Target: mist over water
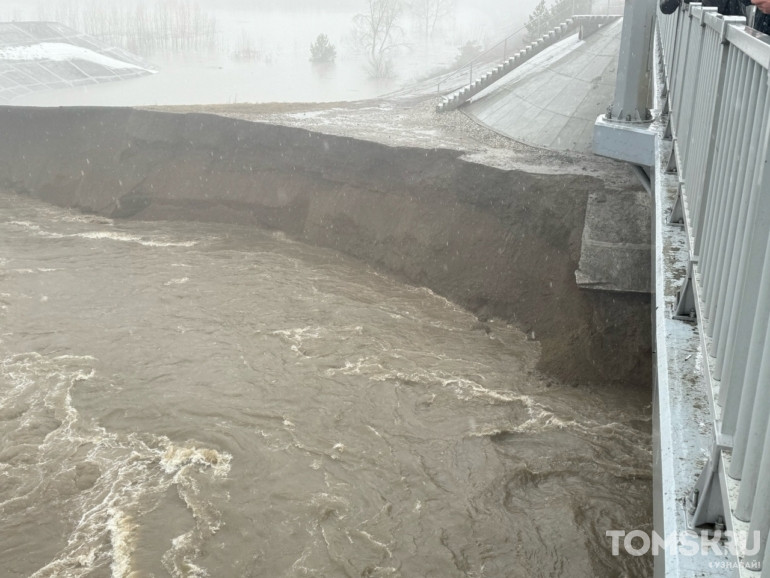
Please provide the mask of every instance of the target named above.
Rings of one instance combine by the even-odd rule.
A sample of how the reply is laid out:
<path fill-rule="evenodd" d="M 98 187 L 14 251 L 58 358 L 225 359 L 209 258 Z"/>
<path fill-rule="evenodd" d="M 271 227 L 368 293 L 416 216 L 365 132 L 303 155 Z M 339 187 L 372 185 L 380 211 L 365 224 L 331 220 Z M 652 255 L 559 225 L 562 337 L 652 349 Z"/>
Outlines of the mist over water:
<path fill-rule="evenodd" d="M 441 19 L 434 34 L 427 38 L 419 32 L 414 14 L 406 9 L 398 22 L 399 34 L 392 52 L 392 73 L 385 78 L 373 78 L 366 57 L 353 39 L 354 17 L 366 11 L 366 0 L 324 3 L 323 8 L 314 2 L 187 2 L 199 8 L 203 17 L 215 22 L 215 34 L 200 46 L 172 52 L 139 53 L 160 71 L 155 75 L 122 81 L 35 93 L 16 98 L 11 104 L 38 106 L 73 106 L 78 105 L 121 106 L 189 104 L 224 104 L 254 102 L 326 102 L 363 100 L 386 94 L 422 79 L 454 68 L 464 43 L 473 42 L 482 48 L 495 43 L 522 26 L 536 1 L 530 0 L 513 5 L 498 1 L 474 2 L 458 0 L 454 9 Z M 0 0 L 0 18 L 7 20 L 59 20 L 80 30 L 88 23 L 105 19 L 103 30 L 113 29 L 105 23 L 112 18 L 109 3 L 92 0 L 80 3 L 63 0 L 34 4 Z M 337 59 L 332 65 L 318 65 L 310 62 L 310 44 L 323 32 L 337 49 Z M 173 3 L 145 0 L 136 6 L 169 6 L 167 17 L 174 16 Z M 126 17 L 134 16 L 133 10 L 126 8 Z M 91 7 L 100 8 L 93 15 L 88 11 Z M 112 41 L 97 34 L 97 38 L 108 43 Z M 113 26 L 125 25 L 119 18 Z"/>
<path fill-rule="evenodd" d="M 281 235 L 216 224 L 119 222 L 62 211 L 11 195 L 0 195 L 0 512 L 0 564 L 4 576 L 529 576 L 648 576 L 649 559 L 612 557 L 606 529 L 650 528 L 650 392 L 551 383 L 534 372 L 539 347 L 513 328 L 495 321 L 483 326 L 471 315 L 425 289 L 402 285 L 345 256 L 289 241 Z"/>

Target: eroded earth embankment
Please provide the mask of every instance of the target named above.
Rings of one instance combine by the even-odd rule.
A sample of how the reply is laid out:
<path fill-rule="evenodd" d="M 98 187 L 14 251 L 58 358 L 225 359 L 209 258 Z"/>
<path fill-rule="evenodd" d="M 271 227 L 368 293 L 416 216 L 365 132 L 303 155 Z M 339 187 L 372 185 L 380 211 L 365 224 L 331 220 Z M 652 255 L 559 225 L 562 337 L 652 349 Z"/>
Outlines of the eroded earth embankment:
<path fill-rule="evenodd" d="M 497 317 L 514 323 L 542 344 L 541 371 L 570 383 L 601 382 L 650 383 L 649 296 L 579 290 L 575 282 L 588 193 L 611 192 L 607 183 L 590 175 L 547 175 L 495 168 L 462 159 L 460 151 L 401 147 L 204 114 L 179 114 L 128 109 L 51 109 L 1 108 L 0 113 L 0 186 L 59 205 L 117 218 L 221 221 L 280 230 L 303 242 L 332 248 L 356 257 L 411 284 L 425 286 L 477 313 L 480 318 Z"/>

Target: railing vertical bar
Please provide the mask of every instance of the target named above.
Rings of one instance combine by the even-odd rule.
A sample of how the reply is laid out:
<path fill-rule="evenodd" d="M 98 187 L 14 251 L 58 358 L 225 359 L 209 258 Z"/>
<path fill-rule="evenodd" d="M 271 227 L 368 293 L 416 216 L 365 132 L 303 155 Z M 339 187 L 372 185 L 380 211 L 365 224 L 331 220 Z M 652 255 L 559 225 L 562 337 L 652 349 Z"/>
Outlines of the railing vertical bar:
<path fill-rule="evenodd" d="M 738 102 L 744 99 L 745 89 L 744 84 L 747 61 L 738 59 L 736 79 L 736 96 L 726 103 L 728 108 L 727 122 L 728 130 L 728 137 L 721 151 L 721 156 L 717 172 L 719 178 L 716 184 L 716 204 L 712 222 L 709 228 L 706 247 L 708 251 L 707 258 L 703 266 L 703 283 L 706 306 L 706 316 L 710 321 L 706 329 L 708 335 L 713 336 L 713 306 L 719 299 L 718 291 L 719 281 L 718 272 L 720 268 L 721 249 L 725 226 L 725 217 L 729 201 L 728 190 L 733 166 L 735 162 L 739 138 L 739 126 L 743 111 Z M 710 254 L 713 246 L 713 255 Z"/>
<path fill-rule="evenodd" d="M 737 156 L 734 175 L 731 179 L 729 193 L 732 201 L 726 229 L 720 277 L 720 299 L 711 306 L 714 313 L 714 351 L 716 359 L 714 366 L 714 373 L 717 379 L 721 379 L 725 350 L 728 344 L 726 338 L 729 331 L 729 315 L 732 311 L 739 263 L 741 257 L 742 239 L 746 226 L 748 203 L 748 196 L 753 178 L 753 167 L 758 155 L 759 138 L 752 115 L 744 114 L 741 120 L 741 129 L 742 141 Z M 758 101 L 762 68 L 754 61 L 749 59 L 747 79 L 751 84 L 746 99 L 742 101 L 744 111 L 755 111 Z"/>
<path fill-rule="evenodd" d="M 682 160 L 682 165 L 688 167 L 687 179 L 687 206 L 688 210 L 697 202 L 699 195 L 698 178 L 703 169 L 702 162 L 701 142 L 705 124 L 702 120 L 705 116 L 704 111 L 710 99 L 710 92 L 707 88 L 710 75 L 707 48 L 704 43 L 705 37 L 704 31 L 701 27 L 698 69 L 692 91 L 695 97 L 692 116 L 694 120 L 691 124 L 688 149 L 685 156 Z M 688 222 L 690 217 L 688 212 Z"/>
<path fill-rule="evenodd" d="M 700 268 L 703 299 L 706 304 L 710 303 L 712 289 L 711 285 L 710 268 L 714 254 L 712 250 L 722 203 L 724 199 L 723 190 L 723 181 L 725 170 L 728 160 L 735 119 L 739 113 L 735 104 L 739 88 L 738 59 L 739 51 L 728 49 L 728 73 L 727 84 L 729 92 L 722 102 L 722 107 L 718 112 L 719 124 L 715 146 L 715 156 L 717 160 L 710 168 L 711 184 L 707 193 L 708 197 L 707 220 L 704 226 L 704 232 L 700 257 Z M 703 315 L 708 320 L 707 308 L 704 308 Z M 706 328 L 708 333 L 710 325 L 710 319 Z"/>
<path fill-rule="evenodd" d="M 713 114 L 716 135 L 712 132 L 710 147 L 710 156 L 707 165 L 703 193 L 704 198 L 701 204 L 700 212 L 702 216 L 698 219 L 699 227 L 696 233 L 694 251 L 700 258 L 700 269 L 703 273 L 703 264 L 708 261 L 708 249 L 703 246 L 707 244 L 707 239 L 714 216 L 718 195 L 716 185 L 719 175 L 716 168 L 721 164 L 713 159 L 721 159 L 716 153 L 721 152 L 728 133 L 728 124 L 725 116 L 737 89 L 734 80 L 736 76 L 735 65 L 737 53 L 729 51 L 728 45 L 721 45 L 721 82 L 718 86 L 718 103 L 715 107 Z M 705 300 L 708 292 L 705 278 L 701 280 L 703 286 L 702 293 Z"/>
<path fill-rule="evenodd" d="M 730 475 L 737 479 L 742 479 L 751 428 L 755 423 L 752 417 L 757 408 L 754 398 L 759 383 L 765 387 L 769 383 L 760 373 L 769 369 L 762 366 L 770 362 L 770 355 L 765 351 L 770 345 L 766 335 L 767 321 L 770 316 L 770 199 L 766 193 L 770 188 L 770 97 L 765 88 L 764 119 L 760 130 L 763 140 L 760 162 L 753 188 L 757 201 L 755 213 L 756 225 L 753 230 L 746 267 L 748 278 L 743 291 L 745 298 L 755 295 L 756 305 L 753 311 L 742 312 L 741 315 L 753 316 L 752 330 L 743 334 L 738 333 L 735 354 L 741 353 L 737 346 L 742 346 L 747 350 L 745 364 L 739 358 L 734 361 L 736 383 L 743 383 L 736 429 L 733 440 L 733 448 Z M 728 398 L 733 397 L 735 392 L 727 391 Z M 767 420 L 766 413 L 757 417 Z M 770 82 L 765 71 L 764 82 Z M 743 511 L 741 516 L 746 516 L 747 511 Z"/>
<path fill-rule="evenodd" d="M 697 89 L 701 81 L 701 66 L 703 55 L 703 42 L 704 34 L 699 19 L 691 18 L 689 38 L 691 48 L 687 51 L 693 54 L 692 61 L 688 63 L 691 79 L 685 88 L 684 99 L 688 104 L 683 111 L 682 129 L 679 138 L 680 147 L 684 145 L 681 156 L 684 181 L 689 183 L 691 174 L 690 168 L 694 169 L 693 173 L 697 174 L 697 167 L 691 167 L 689 160 L 693 149 L 692 133 L 694 128 L 693 121 L 697 117 L 694 113 L 699 103 L 706 95 Z"/>
<path fill-rule="evenodd" d="M 744 81 L 748 61 L 738 58 L 739 51 L 733 50 L 736 60 L 735 93 L 728 103 L 728 113 L 726 120 L 728 127 L 728 137 L 720 152 L 720 161 L 718 167 L 719 178 L 716 184 L 718 202 L 708 237 L 708 244 L 709 254 L 703 270 L 705 290 L 708 296 L 706 317 L 713 321 L 713 313 L 712 306 L 718 299 L 718 275 L 725 221 L 730 199 L 728 192 L 740 136 L 740 122 L 744 112 L 739 103 L 743 100 L 745 93 Z M 712 287 L 711 279 L 716 280 Z M 713 257 L 710 253 L 713 247 Z"/>
<path fill-rule="evenodd" d="M 680 55 L 685 49 L 686 44 L 683 40 L 684 28 L 684 22 L 687 17 L 683 9 L 678 10 L 677 31 L 677 39 L 676 48 L 673 55 L 671 65 L 672 75 L 670 81 L 670 101 L 672 113 L 671 115 L 674 131 L 676 131 L 676 126 L 678 107 L 677 109 L 679 82 L 681 77 L 680 60 Z"/>
<path fill-rule="evenodd" d="M 748 522 L 752 517 L 752 510 L 758 482 L 760 464 L 768 443 L 765 437 L 770 409 L 770 334 L 770 326 L 766 325 L 760 328 L 756 327 L 755 335 L 760 332 L 765 334 L 756 342 L 761 343 L 762 359 L 755 379 L 746 384 L 740 407 L 740 419 L 734 447 L 734 454 L 738 454 L 739 462 L 732 461 L 730 475 L 742 481 L 735 513 L 738 518 Z M 770 276 L 762 280 L 770 282 Z"/>
<path fill-rule="evenodd" d="M 761 431 L 761 441 L 759 453 L 756 457 L 758 462 L 757 471 L 750 484 L 747 477 L 742 480 L 737 510 L 748 506 L 741 506 L 742 499 L 751 504 L 749 535 L 750 546 L 758 547 L 756 554 L 747 555 L 745 561 L 749 563 L 762 561 L 765 556 L 765 551 L 767 543 L 768 529 L 770 529 L 770 492 L 764 491 L 757 491 L 759 482 L 770 483 L 770 452 L 764 452 L 765 448 L 770 447 L 770 430 L 767 426 L 767 418 L 758 427 Z M 757 531 L 760 536 L 760 545 L 753 544 L 752 535 Z M 764 406 L 765 417 L 770 411 L 770 404 Z M 770 358 L 770 347 L 765 353 Z M 768 382 L 764 382 L 763 388 L 767 388 Z M 770 379 L 770 371 L 766 376 Z"/>
<path fill-rule="evenodd" d="M 757 107 L 767 105 L 767 72 L 754 62 L 754 81 L 748 110 L 762 110 L 760 122 L 755 122 L 747 115 L 749 146 L 745 156 L 744 171 L 738 180 L 739 191 L 742 198 L 739 219 L 735 232 L 735 246 L 732 256 L 728 254 L 730 265 L 728 277 L 728 292 L 716 355 L 715 372 L 722 376 L 722 385 L 726 399 L 722 419 L 722 432 L 731 436 L 735 433 L 744 383 L 742 372 L 736 371 L 735 362 L 744 367 L 748 344 L 745 338 L 752 333 L 757 303 L 758 277 L 745 269 L 751 257 L 752 245 L 757 227 L 758 206 L 761 202 L 761 191 L 751 186 L 756 182 L 760 159 L 762 159 L 764 130 L 767 125 L 767 111 Z M 736 379 L 737 372 L 741 374 L 740 379 Z"/>
<path fill-rule="evenodd" d="M 701 139 L 703 166 L 697 177 L 697 198 L 692 207 L 691 224 L 694 239 L 693 254 L 700 255 L 702 227 L 711 172 L 710 169 L 713 161 L 715 142 L 714 128 L 718 125 L 716 115 L 721 107 L 721 101 L 724 90 L 724 84 L 726 57 L 727 52 L 719 41 L 716 32 L 707 26 L 707 34 L 711 37 L 707 45 L 709 53 L 708 64 L 709 81 L 707 87 L 717 87 L 713 92 L 709 91 L 708 106 L 704 109 L 703 118 L 707 119 L 703 138 Z"/>
<path fill-rule="evenodd" d="M 668 67 L 668 72 L 672 79 L 676 76 L 676 70 L 673 69 L 676 61 L 676 55 L 679 49 L 679 39 L 682 34 L 682 23 L 684 20 L 684 11 L 680 10 L 676 10 L 676 18 L 674 18 L 669 35 L 669 41 L 671 44 L 671 53 L 669 54 Z"/>
<path fill-rule="evenodd" d="M 657 21 L 661 29 L 661 37 L 663 45 L 663 57 L 667 87 L 670 85 L 670 81 L 672 77 L 671 61 L 675 48 L 674 38 L 676 26 L 679 16 L 679 10 L 675 16 L 666 17 L 659 9 Z"/>
<path fill-rule="evenodd" d="M 673 76 L 672 64 L 676 48 L 676 36 L 678 27 L 678 23 L 681 16 L 681 10 L 678 10 L 673 18 L 660 18 L 658 20 L 667 24 L 667 33 L 665 38 L 666 42 L 666 51 L 664 54 L 664 59 L 667 76 L 670 80 Z"/>
<path fill-rule="evenodd" d="M 697 96 L 694 91 L 698 78 L 701 52 L 699 44 L 700 35 L 693 32 L 699 28 L 695 18 L 690 17 L 687 22 L 688 29 L 686 54 L 692 56 L 687 59 L 681 91 L 681 102 L 686 102 L 687 106 L 677 108 L 678 113 L 677 140 L 680 150 L 680 157 L 684 160 L 689 156 L 690 144 L 689 138 L 692 126 L 692 102 Z M 683 161 L 679 169 L 684 182 L 688 180 L 689 166 Z"/>
<path fill-rule="evenodd" d="M 766 548 L 764 561 L 762 565 L 762 568 L 770 568 L 770 549 Z"/>
<path fill-rule="evenodd" d="M 705 171 L 705 161 L 704 140 L 708 139 L 711 128 L 708 123 L 701 121 L 694 124 L 690 140 L 690 149 L 681 163 L 685 166 L 692 166 L 692 170 L 687 175 L 687 198 L 688 222 L 693 226 L 693 212 L 701 197 L 702 175 Z M 693 119 L 709 119 L 715 91 L 713 91 L 714 82 L 713 73 L 712 55 L 713 49 L 711 44 L 705 42 L 708 32 L 707 28 L 701 26 L 701 39 L 699 69 L 694 86 L 695 101 Z"/>
<path fill-rule="evenodd" d="M 674 64 L 676 52 L 678 46 L 677 39 L 680 29 L 680 24 L 683 14 L 682 10 L 677 10 L 676 15 L 673 19 L 669 28 L 668 40 L 669 44 L 669 51 L 667 55 L 667 72 L 670 78 L 673 78 L 674 74 L 673 66 Z"/>
<path fill-rule="evenodd" d="M 754 416 L 757 419 L 752 421 L 752 434 L 750 438 L 750 447 L 746 457 L 735 514 L 739 519 L 750 520 L 749 535 L 749 546 L 757 549 L 756 554 L 746 556 L 746 562 L 753 563 L 762 561 L 765 556 L 768 532 L 770 528 L 770 492 L 758 490 L 762 487 L 765 491 L 770 480 L 770 452 L 765 451 L 770 445 L 770 428 L 768 428 L 768 416 L 770 412 L 770 343 L 770 326 L 766 330 L 763 371 L 760 375 L 759 394 L 756 399 Z M 760 534 L 759 544 L 754 544 L 753 536 L 756 531 Z"/>
<path fill-rule="evenodd" d="M 680 49 L 676 55 L 675 72 L 674 80 L 672 88 L 672 109 L 676 111 L 681 111 L 681 104 L 682 98 L 680 93 L 681 89 L 684 85 L 688 71 L 686 66 L 688 57 L 689 47 L 690 16 L 689 12 L 683 12 L 681 31 L 681 41 L 679 45 Z M 680 127 L 680 119 L 678 114 L 672 114 L 675 132 L 678 138 Z"/>

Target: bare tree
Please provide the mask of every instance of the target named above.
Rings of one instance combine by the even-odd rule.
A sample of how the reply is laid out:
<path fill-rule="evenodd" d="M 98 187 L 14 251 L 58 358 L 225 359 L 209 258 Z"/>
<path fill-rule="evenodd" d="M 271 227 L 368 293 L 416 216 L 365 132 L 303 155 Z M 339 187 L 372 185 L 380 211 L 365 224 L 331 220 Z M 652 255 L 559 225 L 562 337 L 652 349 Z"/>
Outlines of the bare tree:
<path fill-rule="evenodd" d="M 528 32 L 526 40 L 531 41 L 536 39 L 543 35 L 549 25 L 549 21 L 551 14 L 548 8 L 547 8 L 545 0 L 540 0 L 534 10 L 529 16 L 526 26 Z"/>
<path fill-rule="evenodd" d="M 402 0 L 367 0 L 367 8 L 365 13 L 356 15 L 354 19 L 354 34 L 357 42 L 366 52 L 373 77 L 382 78 L 390 76 L 392 72 L 391 52 L 398 46 L 398 38 L 401 32 L 398 22 L 403 10 Z"/>
<path fill-rule="evenodd" d="M 143 55 L 149 55 L 160 52 L 171 52 L 209 50 L 216 46 L 218 35 L 216 18 L 202 11 L 194 0 L 175 0 L 171 2 L 152 2 L 148 4 L 142 0 L 126 0 L 119 2 L 108 0 L 61 0 L 39 5 L 39 19 L 59 21 L 71 27 L 96 37 L 106 42 L 121 46 Z"/>
<path fill-rule="evenodd" d="M 413 0 L 411 3 L 411 9 L 419 24 L 421 33 L 425 39 L 432 38 L 441 23 L 454 13 L 455 5 L 455 0 Z"/>

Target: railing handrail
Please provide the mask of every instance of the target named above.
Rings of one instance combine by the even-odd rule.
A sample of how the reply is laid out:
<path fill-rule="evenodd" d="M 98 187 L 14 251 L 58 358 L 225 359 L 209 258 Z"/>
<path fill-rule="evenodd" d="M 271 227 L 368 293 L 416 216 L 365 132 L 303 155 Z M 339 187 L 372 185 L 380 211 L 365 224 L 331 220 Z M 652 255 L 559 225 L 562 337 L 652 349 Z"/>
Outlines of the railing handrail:
<path fill-rule="evenodd" d="M 738 49 L 766 69 L 770 68 L 770 37 L 746 25 L 741 27 L 732 25 L 726 27 L 724 40 Z M 705 24 L 717 31 L 721 31 L 720 16 L 712 11 L 705 12 L 702 4 L 692 4 L 691 9 L 693 16 L 705 20 Z"/>
<path fill-rule="evenodd" d="M 526 25 L 519 28 L 494 45 L 483 52 L 477 55 L 470 60 L 458 66 L 450 72 L 442 76 L 437 79 L 437 86 L 440 87 L 446 80 L 455 76 L 467 68 L 481 62 L 485 58 L 502 47 L 505 48 L 508 42 L 510 41 L 527 29 Z M 489 62 L 489 60 L 485 60 L 485 62 Z"/>
<path fill-rule="evenodd" d="M 752 542 L 755 530 L 766 538 L 770 532 L 770 496 L 765 489 L 770 485 L 770 330 L 770 178 L 770 37 L 748 28 L 745 17 L 724 17 L 714 8 L 692 3 L 669 15 L 658 14 L 659 38 L 663 51 L 673 150 L 669 167 L 677 169 L 679 199 L 672 209 L 670 224 L 681 223 L 686 230 L 688 269 L 672 317 L 698 323 L 703 378 L 709 399 L 713 440 L 710 457 L 696 485 L 688 487 L 687 523 L 695 529 L 711 523 L 732 529 L 745 522 L 745 537 L 738 542 L 739 557 L 756 568 L 764 562 L 762 577 L 770 578 L 770 550 Z"/>
<path fill-rule="evenodd" d="M 492 55 L 497 52 L 502 48 L 503 54 L 501 61 L 505 60 L 507 56 L 507 49 L 508 43 L 513 41 L 525 31 L 529 28 L 525 24 L 481 53 L 464 63 L 459 65 L 451 71 L 441 76 L 436 80 L 437 88 L 437 92 L 440 93 L 442 84 L 449 79 L 457 76 L 466 69 L 472 70 L 475 65 L 497 61 Z M 608 0 L 606 14 L 597 14 L 602 15 L 613 16 L 609 13 L 612 6 L 621 6 L 625 3 L 614 0 Z M 593 15 L 594 5 L 591 6 L 591 14 L 566 14 L 562 17 L 563 21 L 578 17 L 582 15 L 588 16 Z M 544 14 L 542 18 L 552 18 L 553 14 Z M 543 29 L 542 34 L 548 33 L 548 29 Z M 615 16 L 620 16 L 622 12 Z"/>

